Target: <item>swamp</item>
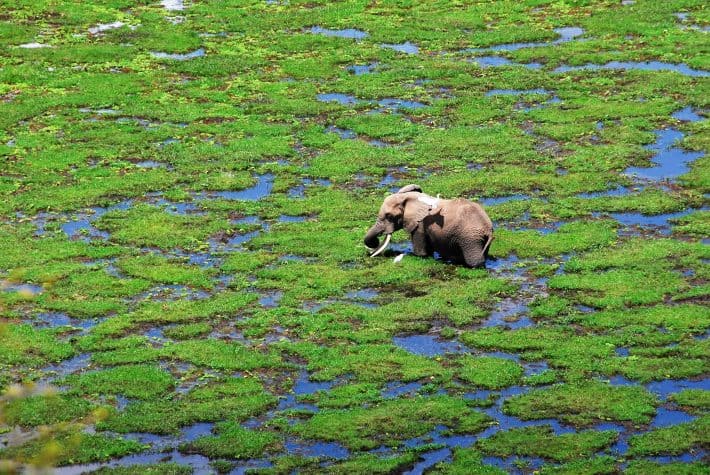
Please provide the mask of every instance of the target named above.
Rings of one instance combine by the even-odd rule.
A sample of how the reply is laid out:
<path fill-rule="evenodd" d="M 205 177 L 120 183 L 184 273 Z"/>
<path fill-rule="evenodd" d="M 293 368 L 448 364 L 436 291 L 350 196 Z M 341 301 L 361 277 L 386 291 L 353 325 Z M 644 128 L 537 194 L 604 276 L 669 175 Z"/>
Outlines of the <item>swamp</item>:
<path fill-rule="evenodd" d="M 187 474 L 389 473 L 434 474 L 709 474 L 710 467 L 710 9 L 703 0 L 341 1 L 311 0 L 0 0 L 0 473 Z M 413 182 L 433 196 L 467 198 L 482 204 L 496 226 L 485 270 L 414 256 L 407 232 L 397 232 L 385 254 L 371 259 L 362 240 L 385 196 Z"/>

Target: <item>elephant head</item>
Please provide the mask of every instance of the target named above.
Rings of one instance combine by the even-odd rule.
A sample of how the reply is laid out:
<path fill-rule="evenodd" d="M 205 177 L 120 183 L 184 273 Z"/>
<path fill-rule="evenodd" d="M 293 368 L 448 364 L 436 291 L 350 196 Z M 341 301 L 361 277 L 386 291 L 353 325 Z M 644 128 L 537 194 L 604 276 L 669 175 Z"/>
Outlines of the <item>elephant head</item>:
<path fill-rule="evenodd" d="M 378 248 L 371 254 L 372 258 L 383 252 L 389 244 L 392 233 L 403 228 L 410 232 L 414 231 L 423 218 L 429 213 L 436 199 L 422 193 L 422 189 L 417 185 L 412 184 L 404 187 L 385 199 L 379 211 L 376 222 L 368 231 L 364 239 L 365 245 L 370 248 Z M 386 236 L 384 244 L 380 247 L 378 237 L 384 233 Z"/>

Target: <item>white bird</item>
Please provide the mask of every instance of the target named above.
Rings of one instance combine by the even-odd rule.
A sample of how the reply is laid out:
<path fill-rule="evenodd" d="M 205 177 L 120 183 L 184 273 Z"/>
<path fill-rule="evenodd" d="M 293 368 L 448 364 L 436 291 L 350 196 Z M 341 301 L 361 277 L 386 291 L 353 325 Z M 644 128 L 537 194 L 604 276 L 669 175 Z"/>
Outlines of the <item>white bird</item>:
<path fill-rule="evenodd" d="M 418 200 L 424 203 L 429 206 L 433 209 L 437 208 L 439 200 L 439 196 L 438 194 L 436 199 L 430 196 L 426 195 L 422 195 L 418 197 Z"/>
<path fill-rule="evenodd" d="M 398 263 L 402 260 L 405 255 L 404 253 L 397 255 L 393 260 L 394 263 Z"/>

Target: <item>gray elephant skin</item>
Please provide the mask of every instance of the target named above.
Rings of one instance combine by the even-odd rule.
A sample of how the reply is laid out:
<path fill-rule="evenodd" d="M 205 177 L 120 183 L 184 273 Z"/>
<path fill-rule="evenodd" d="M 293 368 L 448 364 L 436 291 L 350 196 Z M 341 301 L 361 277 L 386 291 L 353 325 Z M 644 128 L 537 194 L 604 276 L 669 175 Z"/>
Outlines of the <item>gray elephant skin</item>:
<path fill-rule="evenodd" d="M 493 239 L 493 225 L 489 217 L 481 206 L 466 199 L 441 199 L 425 194 L 418 185 L 408 185 L 386 198 L 379 211 L 377 221 L 368 231 L 364 239 L 364 244 L 370 248 L 378 248 L 372 253 L 373 257 L 383 252 L 388 245 L 393 232 L 403 228 L 411 234 L 413 253 L 418 256 L 430 256 L 437 252 L 442 259 L 472 267 L 484 267 L 490 245 Z M 382 234 L 386 235 L 385 243 L 381 246 L 378 238 Z"/>

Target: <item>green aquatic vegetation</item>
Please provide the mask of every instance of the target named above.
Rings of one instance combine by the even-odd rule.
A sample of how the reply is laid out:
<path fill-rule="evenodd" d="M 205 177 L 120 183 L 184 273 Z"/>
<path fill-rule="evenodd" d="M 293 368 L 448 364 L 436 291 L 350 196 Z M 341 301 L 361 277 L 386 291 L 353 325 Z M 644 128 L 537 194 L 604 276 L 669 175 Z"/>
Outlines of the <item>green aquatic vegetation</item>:
<path fill-rule="evenodd" d="M 47 288 L 52 286 L 56 282 L 76 272 L 81 272 L 86 270 L 86 265 L 79 262 L 50 262 L 37 266 L 16 268 L 11 270 L 8 275 L 8 280 L 15 282 L 33 282 L 42 283 L 42 286 Z"/>
<path fill-rule="evenodd" d="M 645 305 L 662 302 L 665 297 L 688 287 L 688 283 L 677 273 L 663 269 L 658 266 L 649 266 L 643 269 L 615 269 L 603 272 L 587 272 L 576 274 L 566 274 L 553 276 L 548 282 L 550 288 L 564 291 L 583 304 L 601 308 L 619 308 L 636 305 Z M 639 282 L 644 282 L 643 288 L 635 284 Z"/>
<path fill-rule="evenodd" d="M 120 338 L 104 338 L 99 335 L 94 335 L 91 334 L 83 336 L 78 336 L 75 341 L 76 349 L 86 352 L 99 351 L 103 351 L 115 349 L 124 349 L 142 346 L 147 342 L 147 337 L 143 335 L 133 335 Z"/>
<path fill-rule="evenodd" d="M 693 236 L 702 238 L 710 235 L 710 212 L 706 211 L 696 211 L 688 215 L 674 219 L 674 224 L 673 229 L 677 232 Z"/>
<path fill-rule="evenodd" d="M 127 397 L 148 400 L 165 394 L 175 386 L 176 381 L 169 373 L 155 366 L 145 365 L 127 365 L 108 369 L 86 372 L 64 378 L 66 384 L 71 387 L 73 392 L 81 394 L 119 394 Z"/>
<path fill-rule="evenodd" d="M 280 343 L 284 351 L 299 356 L 307 361 L 307 369 L 311 372 L 310 379 L 317 381 L 327 381 L 346 374 L 355 374 L 360 381 L 365 382 L 403 381 L 408 382 L 425 378 L 440 379 L 450 378 L 450 371 L 434 360 L 421 356 L 412 354 L 393 345 L 380 344 L 341 345 L 334 347 L 322 346 L 307 342 L 292 343 Z"/>
<path fill-rule="evenodd" d="M 27 365 L 37 367 L 53 362 L 58 362 L 73 356 L 75 352 L 71 344 L 58 338 L 55 331 L 48 329 L 36 329 L 29 325 L 0 322 L 0 364 L 19 365 Z"/>
<path fill-rule="evenodd" d="M 98 475 L 131 475 L 137 472 L 147 475 L 190 475 L 194 472 L 192 467 L 175 463 L 165 463 L 147 464 L 109 467 L 101 467 L 91 473 Z"/>
<path fill-rule="evenodd" d="M 107 419 L 98 423 L 97 428 L 121 433 L 134 432 L 146 432 L 160 434 L 171 434 L 178 433 L 180 428 L 199 422 L 217 422 L 227 419 L 241 421 L 257 416 L 276 403 L 277 398 L 264 391 L 263 385 L 255 378 L 230 378 L 195 388 L 183 396 L 177 398 L 135 402 L 128 405 L 124 411 L 111 411 Z"/>
<path fill-rule="evenodd" d="M 106 366 L 128 364 L 150 363 L 158 360 L 162 355 L 161 350 L 152 346 L 147 338 L 143 337 L 135 346 L 127 347 L 104 351 L 98 351 L 92 354 L 91 359 L 92 363 Z"/>
<path fill-rule="evenodd" d="M 214 286 L 211 277 L 214 273 L 213 271 L 205 270 L 193 265 L 188 265 L 180 262 L 172 261 L 156 255 L 148 255 L 144 256 L 136 256 L 117 260 L 117 266 L 125 273 L 130 276 L 167 284 L 181 284 L 210 289 Z"/>
<path fill-rule="evenodd" d="M 378 113 L 380 114 L 356 115 L 348 115 L 336 121 L 336 125 L 341 128 L 353 130 L 355 133 L 364 135 L 372 138 L 385 139 L 399 142 L 412 139 L 422 132 L 422 127 L 410 122 L 397 115 Z"/>
<path fill-rule="evenodd" d="M 710 158 L 706 155 L 700 158 L 699 158 L 690 165 L 690 172 L 687 173 L 679 177 L 679 181 L 688 187 L 696 190 L 702 193 L 706 193 L 710 192 Z M 707 213 L 699 212 L 700 218 Z M 704 144 L 700 147 L 692 147 L 695 148 L 700 148 L 705 146 Z"/>
<path fill-rule="evenodd" d="M 156 207 L 141 204 L 132 207 L 126 211 L 112 211 L 102 216 L 96 223 L 97 228 L 111 233 L 111 239 L 123 244 L 170 249 L 177 247 L 188 249 L 196 249 L 206 244 L 205 240 L 211 235 L 220 231 L 227 231 L 232 227 L 226 218 L 214 218 L 203 216 L 190 216 L 172 215 Z"/>
<path fill-rule="evenodd" d="M 175 177 L 163 169 L 141 170 L 134 172 L 128 172 L 108 170 L 104 171 L 98 170 L 75 181 L 68 182 L 62 186 L 56 185 L 31 188 L 25 193 L 8 200 L 4 207 L 9 210 L 23 210 L 33 212 L 45 210 L 68 211 L 84 208 L 94 205 L 104 206 L 114 203 L 117 197 L 128 197 L 139 196 L 147 192 L 160 190 L 170 186 L 176 181 Z"/>
<path fill-rule="evenodd" d="M 0 23 L 0 37 L 4 43 L 11 44 L 18 44 L 30 41 L 35 36 L 37 28 L 35 25 L 19 24 L 14 22 L 4 21 Z"/>
<path fill-rule="evenodd" d="M 486 2 L 480 3 L 255 2 L 228 9 L 216 2 L 186 2 L 181 12 L 153 4 L 122 1 L 97 4 L 30 2 L 7 4 L 0 28 L 0 158 L 3 164 L 0 179 L 0 271 L 3 281 L 41 285 L 41 292 L 0 292 L 3 321 L 0 337 L 0 385 L 52 376 L 51 364 L 81 353 L 92 365 L 58 381 L 64 385 L 54 401 L 42 396 L 11 408 L 27 425 L 81 420 L 98 404 L 107 404 L 108 418 L 96 422 L 98 431 L 174 434 L 196 422 L 224 423 L 195 447 L 182 440 L 184 449 L 218 457 L 270 458 L 274 466 L 255 470 L 266 473 L 317 472 L 351 473 L 406 472 L 438 446 L 426 438 L 433 429 L 473 434 L 488 423 L 470 408 L 493 404 L 495 398 L 466 402 L 466 388 L 551 385 L 507 400 L 504 410 L 588 423 L 610 419 L 645 424 L 658 403 L 641 387 L 610 386 L 600 381 L 618 374 L 641 381 L 704 376 L 708 350 L 706 304 L 709 274 L 705 206 L 710 188 L 706 78 L 669 71 L 595 70 L 555 72 L 556 66 L 617 61 L 662 61 L 710 71 L 705 49 L 708 16 L 697 1 L 637 2 Z M 474 199 L 522 195 L 486 208 L 497 229 L 492 256 L 518 256 L 476 271 L 410 255 L 394 264 L 397 246 L 381 258 L 369 259 L 361 240 L 389 189 L 416 182 L 430 194 Z M 552 461 L 539 468 L 540 473 L 613 473 L 626 468 L 613 458 L 576 445 L 607 433 L 590 431 L 558 437 L 535 428 L 499 433 L 487 442 L 533 433 Z M 688 165 L 690 172 L 668 183 L 642 183 L 623 173 L 628 167 L 649 165 L 658 130 L 671 127 L 685 134 L 675 145 L 706 154 Z M 352 444 L 398 447 L 391 455 L 353 452 L 342 460 L 294 455 L 284 445 L 300 426 L 323 440 L 340 433 L 343 423 Z M 464 342 L 473 352 L 500 350 L 520 358 L 520 362 L 471 355 L 419 356 L 394 345 L 392 337 L 422 334 Z M 322 411 L 284 410 L 260 432 L 236 425 L 258 416 L 259 423 L 305 369 L 312 381 L 333 381 L 331 389 L 294 396 Z M 634 237 L 606 215 L 631 211 L 650 216 L 689 210 L 662 238 Z M 503 299 L 524 300 L 536 325 L 512 330 L 476 326 Z M 485 465 L 480 447 L 455 450 L 435 472 L 502 473 L 500 468 Z M 273 175 L 271 193 L 257 201 L 221 199 L 214 191 L 246 189 L 263 173 Z M 701 472 L 702 465 L 630 461 L 627 472 Z M 98 240 L 86 231 L 70 239 L 60 227 L 83 213 L 110 238 Z M 704 392 L 676 393 L 670 403 L 703 415 Z M 111 451 L 119 442 L 105 438 L 98 453 L 82 458 L 103 460 L 145 447 Z M 366 31 L 363 39 L 342 38 L 310 31 L 312 26 Z M 52 312 L 65 313 L 78 328 L 41 329 Z M 177 465 L 155 464 L 103 471 L 183 472 Z M 413 381 L 422 386 L 393 400 L 382 395 L 389 387 Z M 182 60 L 154 57 L 151 52 L 188 53 L 204 47 L 205 56 Z M 581 26 L 581 37 L 559 43 L 555 28 Z M 238 250 L 222 246 L 231 237 L 259 231 Z M 505 470 L 534 470 L 525 456 L 505 462 Z M 324 102 L 318 94 L 351 94 L 358 103 Z M 467 50 L 517 42 L 544 43 L 518 49 Z M 550 369 L 525 378 L 523 364 L 546 362 Z M 691 121 L 670 116 L 687 106 L 706 119 Z M 128 377 L 138 366 L 158 374 L 144 383 Z M 382 99 L 418 101 L 426 107 L 381 106 Z M 382 46 L 407 42 L 420 50 L 411 55 Z M 214 470 L 233 470 L 232 460 L 209 460 Z M 88 28 L 117 21 L 124 26 L 92 34 Z M 103 208 L 129 199 L 130 207 L 100 215 Z M 415 449 L 399 447 L 410 435 L 424 438 Z M 189 296 L 161 290 L 170 284 L 189 287 Z M 358 137 L 343 140 L 330 126 L 353 130 Z M 408 246 L 407 232 L 395 233 L 395 245 Z M 197 213 L 185 213 L 169 203 L 195 205 Z M 359 290 L 372 291 L 373 299 L 352 297 Z M 33 42 L 49 45 L 46 49 L 18 47 Z M 510 64 L 485 65 L 496 55 Z M 253 374 L 236 383 L 227 374 Z M 18 451 L 0 458 L 28 459 Z M 611 196 L 578 196 L 608 190 Z M 613 197 L 617 185 L 631 191 Z"/>
<path fill-rule="evenodd" d="M 551 426 L 532 426 L 500 432 L 477 442 L 477 446 L 482 452 L 500 457 L 519 456 L 537 456 L 561 462 L 570 461 L 584 457 L 588 457 L 612 444 L 618 435 L 615 431 L 595 431 L 591 430 L 559 435 L 555 435 Z"/>
<path fill-rule="evenodd" d="M 641 335 L 638 329 L 628 329 L 628 335 L 626 338 L 630 345 L 639 345 L 633 349 L 634 356 L 651 357 L 702 357 L 704 352 L 710 347 L 710 343 L 705 339 L 691 338 L 679 335 L 674 336 L 670 333 L 660 334 L 661 335 L 654 334 L 652 330 L 647 331 L 645 335 Z M 636 336 L 632 336 L 634 332 L 639 332 Z"/>
<path fill-rule="evenodd" d="M 484 464 L 483 460 L 484 456 L 481 452 L 475 449 L 467 448 L 462 448 L 456 447 L 453 452 L 453 460 L 451 463 L 441 462 L 436 465 L 431 473 L 435 474 L 450 475 L 464 475 L 474 473 L 484 475 L 503 475 L 507 472 L 495 466 Z"/>
<path fill-rule="evenodd" d="M 235 253 L 228 255 L 221 266 L 221 270 L 226 273 L 247 272 L 252 272 L 276 260 L 277 256 L 263 251 L 245 253 L 247 252 Z"/>
<path fill-rule="evenodd" d="M 598 97 L 585 95 L 567 99 L 565 108 L 541 108 L 529 114 L 535 119 L 544 123 L 554 123 L 565 124 L 581 122 L 590 123 L 601 121 L 606 125 L 612 127 L 612 131 L 617 132 L 620 125 L 631 126 L 636 125 L 630 119 L 641 120 L 646 127 L 644 132 L 635 129 L 629 139 L 634 138 L 633 142 L 640 145 L 653 142 L 653 137 L 648 130 L 649 120 L 664 121 L 677 109 L 677 104 L 671 99 L 667 97 L 654 97 L 653 100 L 639 101 L 633 97 L 608 100 L 602 100 Z M 591 80 L 586 81 L 586 89 L 590 87 L 604 91 L 604 87 L 617 83 L 634 79 L 616 77 L 599 84 L 593 84 Z M 642 81 L 639 77 L 637 81 Z"/>
<path fill-rule="evenodd" d="M 476 357 L 466 356 L 458 359 L 457 363 L 460 367 L 456 375 L 461 379 L 476 386 L 491 389 L 497 389 L 509 386 L 518 382 L 523 373 L 523 368 L 516 362 L 502 358 L 490 357 Z"/>
<path fill-rule="evenodd" d="M 159 302 L 143 301 L 133 312 L 119 315 L 104 322 L 97 324 L 92 330 L 88 338 L 111 337 L 123 336 L 127 332 L 138 327 L 143 327 L 147 325 L 196 322 L 203 320 L 217 321 L 222 318 L 232 316 L 245 308 L 259 297 L 251 293 L 238 292 L 227 290 L 208 298 L 196 300 L 187 299 L 165 302 Z"/>
<path fill-rule="evenodd" d="M 464 126 L 473 126 L 485 123 L 492 120 L 504 118 L 509 113 L 507 108 L 491 107 L 492 101 L 477 94 L 471 94 L 464 91 L 458 91 L 459 97 L 452 113 L 452 119 L 457 125 Z"/>
<path fill-rule="evenodd" d="M 300 319 L 306 312 L 293 309 L 269 308 L 271 309 L 254 309 L 250 310 L 249 314 L 235 322 L 235 327 L 239 329 L 245 337 L 253 339 L 262 338 L 272 331 L 275 325 L 282 325 L 288 321 L 294 319 Z"/>
<path fill-rule="evenodd" d="M 679 262 L 686 265 L 697 266 L 700 260 L 710 258 L 710 251 L 703 244 L 666 239 L 650 239 L 635 238 L 624 242 L 618 246 L 602 249 L 571 258 L 564 266 L 566 272 L 579 272 L 610 269 L 615 268 L 634 268 L 643 269 L 654 264 L 661 265 L 666 268 L 672 268 Z"/>
<path fill-rule="evenodd" d="M 543 465 L 539 473 L 547 475 L 550 474 L 564 475 L 590 475 L 613 474 L 618 472 L 616 458 L 602 455 L 590 458 L 567 462 L 561 465 Z"/>
<path fill-rule="evenodd" d="M 207 335 L 212 331 L 213 327 L 209 323 L 202 322 L 198 323 L 186 324 L 172 326 L 165 329 L 164 334 L 169 338 L 180 340 L 186 340 Z"/>
<path fill-rule="evenodd" d="M 223 422 L 215 426 L 216 436 L 201 437 L 185 445 L 182 449 L 190 453 L 200 453 L 212 458 L 223 457 L 234 459 L 247 459 L 259 456 L 266 450 L 273 449 L 278 444 L 279 439 L 275 434 L 263 431 L 247 430 L 237 423 L 231 422 Z"/>
<path fill-rule="evenodd" d="M 696 447 L 705 447 L 709 442 L 710 416 L 704 416 L 692 422 L 686 423 L 655 429 L 640 435 L 632 436 L 629 440 L 629 453 L 634 456 L 643 456 L 663 454 L 677 455 L 688 451 Z"/>
<path fill-rule="evenodd" d="M 84 417 L 91 411 L 93 405 L 82 398 L 69 396 L 62 394 L 49 394 L 47 395 L 38 395 L 10 400 L 0 404 L 0 410 L 4 423 L 12 425 L 19 425 L 25 427 L 33 427 L 71 421 Z"/>
<path fill-rule="evenodd" d="M 495 124 L 488 127 L 468 127 L 462 126 L 430 131 L 425 134 L 420 134 L 415 137 L 413 146 L 417 159 L 428 164 L 432 157 L 437 157 L 437 163 L 444 163 L 449 167 L 457 165 L 463 167 L 469 162 L 485 164 L 492 162 L 497 164 L 504 163 L 529 163 L 535 160 L 533 139 L 524 134 L 520 129 L 512 125 L 502 124 Z M 436 178 L 432 177 L 432 185 L 425 188 L 445 192 L 436 186 Z M 464 172 L 468 179 L 475 180 L 477 175 Z M 477 150 L 476 156 L 472 156 L 471 150 Z M 501 171 L 509 170 L 501 167 Z"/>
<path fill-rule="evenodd" d="M 380 385 L 372 383 L 355 383 L 335 387 L 327 391 L 318 391 L 312 394 L 296 395 L 299 401 L 314 403 L 320 408 L 338 409 L 350 407 L 355 407 L 378 402 L 382 399 L 381 393 L 382 389 Z"/>
<path fill-rule="evenodd" d="M 691 340 L 687 339 L 679 345 L 681 348 L 682 354 L 689 357 L 704 358 L 710 348 L 710 341 L 706 338 L 704 339 L 697 339 Z"/>
<path fill-rule="evenodd" d="M 546 360 L 557 368 L 564 368 L 570 372 L 569 376 L 586 374 L 594 372 L 601 372 L 613 374 L 617 367 L 613 363 L 614 349 L 618 342 L 618 338 L 607 336 L 585 335 L 578 335 L 568 327 L 533 327 L 507 331 L 499 328 L 492 327 L 470 332 L 463 332 L 460 337 L 461 341 L 471 348 L 495 349 L 510 352 L 520 353 L 523 358 L 531 361 Z"/>
<path fill-rule="evenodd" d="M 247 371 L 259 368 L 277 368 L 283 365 L 280 356 L 272 351 L 264 352 L 249 347 L 237 342 L 228 342 L 212 339 L 188 340 L 166 344 L 161 353 L 165 358 L 192 363 L 196 365 L 215 369 L 234 370 L 243 370 Z"/>
<path fill-rule="evenodd" d="M 96 258 L 111 257 L 119 252 L 119 248 L 89 244 L 79 241 L 71 241 L 63 237 L 55 236 L 46 236 L 41 239 L 34 239 L 33 234 L 35 230 L 34 226 L 25 223 L 14 226 L 0 225 L 0 242 L 3 252 L 0 256 L 0 269 L 6 270 L 22 268 L 40 267 L 55 262 L 64 262 L 76 258 Z"/>
<path fill-rule="evenodd" d="M 686 291 L 673 296 L 671 299 L 673 301 L 682 301 L 696 299 L 701 299 L 709 295 L 710 295 L 710 284 L 701 284 L 703 285 L 698 285 Z"/>
<path fill-rule="evenodd" d="M 710 410 L 710 391 L 699 389 L 687 389 L 680 392 L 670 395 L 669 399 L 678 405 L 694 412 L 700 412 Z"/>
<path fill-rule="evenodd" d="M 534 299 L 529 306 L 530 316 L 537 318 L 550 318 L 561 317 L 566 318 L 566 315 L 572 312 L 572 302 L 565 298 L 553 294 L 545 297 L 539 296 Z"/>
<path fill-rule="evenodd" d="M 639 192 L 621 196 L 586 198 L 570 197 L 552 201 L 549 207 L 551 212 L 563 219 L 589 215 L 595 212 L 613 213 L 634 211 L 646 215 L 654 215 L 677 212 L 687 208 L 701 205 L 701 200 L 696 194 L 668 193 L 661 190 L 647 188 Z"/>
<path fill-rule="evenodd" d="M 210 466 L 219 474 L 229 473 L 233 468 L 235 464 L 234 462 L 228 460 L 224 460 L 220 459 L 221 460 L 215 460 L 210 462 Z"/>
<path fill-rule="evenodd" d="M 428 177 L 420 183 L 425 190 L 436 190 L 443 196 L 504 196 L 519 193 L 527 193 L 534 189 L 542 196 L 554 195 L 567 196 L 585 192 L 603 191 L 608 188 L 608 183 L 614 181 L 613 176 L 609 176 L 599 173 L 571 173 L 561 176 L 548 167 L 534 168 L 515 165 L 492 165 L 481 170 L 464 173 L 458 172 L 442 173 Z"/>
<path fill-rule="evenodd" d="M 621 329 L 628 326 L 640 325 L 664 328 L 675 331 L 701 333 L 710 326 L 710 318 L 704 306 L 692 304 L 682 304 L 671 306 L 663 304 L 655 306 L 632 309 L 614 309 L 596 312 L 577 314 L 571 318 L 588 328 L 598 330 Z"/>
<path fill-rule="evenodd" d="M 613 386 L 599 382 L 590 381 L 581 383 L 556 385 L 550 388 L 532 390 L 524 394 L 511 397 L 504 402 L 503 409 L 505 413 L 527 420 L 534 419 L 555 418 L 577 425 L 589 425 L 599 420 L 629 421 L 642 424 L 650 421 L 655 412 L 656 398 L 642 387 L 628 386 Z"/>
<path fill-rule="evenodd" d="M 270 474 L 291 473 L 294 471 L 305 471 L 311 469 L 315 469 L 319 464 L 319 459 L 312 457 L 305 457 L 301 455 L 286 455 L 277 457 L 271 459 L 272 464 L 270 467 L 254 468 L 249 471 L 256 474 L 262 474 L 266 475 Z M 233 464 L 230 462 L 230 467 L 221 472 L 216 466 L 218 473 L 229 473 Z M 227 461 L 218 461 L 221 463 Z"/>
<path fill-rule="evenodd" d="M 398 299 L 387 305 L 383 305 L 372 312 L 372 324 L 382 327 L 390 321 L 396 323 L 395 330 L 399 327 L 400 331 L 416 331 L 421 328 L 407 328 L 406 323 L 412 320 L 428 327 L 431 319 L 446 320 L 453 326 L 467 325 L 486 316 L 498 298 L 507 296 L 514 292 L 514 286 L 504 280 L 487 276 L 483 277 L 474 273 L 468 277 L 452 278 L 444 273 L 440 278 L 441 282 L 433 281 L 413 282 L 400 290 L 407 299 Z M 435 261 L 424 260 L 424 262 L 433 266 Z"/>
<path fill-rule="evenodd" d="M 525 376 L 523 379 L 524 384 L 529 386 L 544 385 L 548 385 L 557 382 L 559 375 L 557 371 L 551 370 L 545 370 L 543 372 L 529 376 Z"/>
<path fill-rule="evenodd" d="M 633 355 L 625 360 L 614 360 L 609 363 L 618 365 L 617 371 L 627 377 L 642 382 L 647 382 L 652 380 L 677 379 L 700 376 L 707 372 L 707 364 L 703 359 L 697 358 L 671 357 L 664 358 L 646 357 Z"/>
<path fill-rule="evenodd" d="M 399 455 L 384 457 L 379 457 L 373 454 L 365 454 L 353 456 L 347 460 L 328 466 L 328 473 L 337 474 L 387 474 L 399 472 L 412 465 L 417 459 L 417 455 L 413 452 L 406 452 Z"/>
<path fill-rule="evenodd" d="M 616 241 L 616 226 L 614 222 L 607 221 L 589 222 L 579 222 L 564 223 L 555 233 L 545 234 L 534 231 L 510 231 L 503 229 L 496 230 L 495 239 L 491 247 L 491 254 L 498 256 L 503 256 L 514 253 L 520 257 L 553 256 L 571 252 L 578 252 L 609 245 Z"/>
<path fill-rule="evenodd" d="M 128 279 L 118 278 L 99 268 L 100 269 L 90 269 L 74 272 L 50 286 L 46 292 L 39 296 L 39 303 L 46 308 L 82 316 L 98 316 L 116 312 L 125 311 L 126 307 L 122 299 L 146 290 L 150 287 L 150 282 L 142 279 Z"/>
<path fill-rule="evenodd" d="M 205 172 L 200 175 L 199 181 L 196 181 L 193 186 L 196 190 L 219 191 L 226 191 L 239 190 L 251 187 L 256 184 L 254 178 L 247 172 L 236 173 L 232 171 L 225 171 L 219 170 Z"/>
<path fill-rule="evenodd" d="M 642 475 L 652 473 L 658 475 L 700 475 L 707 474 L 707 465 L 701 462 L 686 463 L 682 462 L 660 463 L 642 460 L 636 460 L 630 462 L 624 473 L 631 475 Z"/>
<path fill-rule="evenodd" d="M 497 328 L 486 328 L 473 332 L 462 332 L 460 339 L 471 348 L 494 349 L 518 353 L 525 359 L 533 361 L 544 359 L 556 368 L 566 370 L 565 377 L 571 380 L 582 378 L 599 373 L 608 375 L 621 374 L 645 381 L 657 379 L 680 378 L 702 374 L 704 365 L 700 359 L 704 348 L 689 347 L 684 353 L 658 354 L 650 353 L 648 358 L 639 350 L 640 357 L 635 354 L 628 358 L 616 358 L 614 351 L 616 347 L 637 343 L 661 345 L 673 342 L 675 338 L 663 338 L 659 341 L 653 340 L 653 335 L 658 335 L 654 328 L 651 340 L 636 328 L 627 335 L 579 335 L 565 327 L 550 327 L 544 328 L 525 328 L 507 331 Z M 555 378 L 554 374 L 548 374 L 542 378 Z"/>
<path fill-rule="evenodd" d="M 51 438 L 42 438 L 33 440 L 22 445 L 8 448 L 0 449 L 0 457 L 26 463 L 38 462 L 43 463 L 50 463 L 59 466 L 107 461 L 113 458 L 143 451 L 145 446 L 136 441 L 102 435 L 68 432 L 62 432 Z"/>
<path fill-rule="evenodd" d="M 343 183 L 351 181 L 353 176 L 359 172 L 377 176 L 384 174 L 386 167 L 403 166 L 411 163 L 407 156 L 401 152 L 391 147 L 377 147 L 357 140 L 344 140 L 335 143 L 330 150 L 309 160 L 308 175 L 314 177 L 328 179 L 336 183 Z"/>
<path fill-rule="evenodd" d="M 257 280 L 256 285 L 261 288 L 270 289 L 286 289 L 280 302 L 286 305 L 292 305 L 298 301 L 309 300 L 316 300 L 344 293 L 344 287 L 349 286 L 351 279 L 350 274 L 344 270 L 323 265 L 287 261 L 281 265 L 260 270 L 256 272 Z"/>
<path fill-rule="evenodd" d="M 549 211 L 544 200 L 534 198 L 522 200 L 512 200 L 492 206 L 484 206 L 485 211 L 494 222 L 499 221 L 511 220 L 528 215 L 532 218 L 539 219 L 549 219 Z"/>
<path fill-rule="evenodd" d="M 365 257 L 365 247 L 354 246 L 353 243 L 361 242 L 368 227 L 364 226 L 359 229 L 343 229 L 341 225 L 325 224 L 321 222 L 303 222 L 301 223 L 292 223 L 279 227 L 278 232 L 259 235 L 248 243 L 249 249 L 264 249 L 277 255 L 294 255 L 306 257 L 317 257 L 324 261 L 338 261 L 343 262 L 359 260 Z"/>
<path fill-rule="evenodd" d="M 490 422 L 490 418 L 484 414 L 471 410 L 463 400 L 444 396 L 392 400 L 366 409 L 360 408 L 340 410 L 332 409 L 324 410 L 312 416 L 309 420 L 295 425 L 290 429 L 296 434 L 302 437 L 338 442 L 352 449 L 371 449 L 383 444 L 389 446 L 396 446 L 403 440 L 424 435 L 433 429 L 437 425 L 444 425 L 458 433 L 475 433 L 486 427 Z"/>

